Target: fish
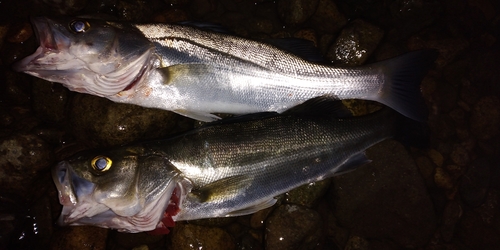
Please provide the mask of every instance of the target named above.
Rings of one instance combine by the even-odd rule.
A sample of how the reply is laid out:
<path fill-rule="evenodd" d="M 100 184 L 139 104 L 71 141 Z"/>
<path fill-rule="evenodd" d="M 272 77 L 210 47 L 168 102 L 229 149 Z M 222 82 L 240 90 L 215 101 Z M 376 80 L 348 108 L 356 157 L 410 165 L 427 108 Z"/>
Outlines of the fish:
<path fill-rule="evenodd" d="M 156 233 L 165 233 L 179 221 L 247 215 L 272 206 L 277 202 L 277 196 L 300 186 L 352 171 L 370 161 L 365 154 L 366 149 L 388 138 L 397 138 L 402 141 L 411 141 L 408 123 L 417 123 L 386 107 L 377 112 L 362 116 L 349 116 L 336 104 L 330 104 L 328 96 L 310 100 L 281 114 L 274 112 L 247 115 L 214 122 L 207 125 L 170 138 L 142 142 L 110 149 L 85 151 L 58 163 L 52 170 L 52 177 L 58 190 L 59 200 L 63 208 L 58 221 L 60 225 L 92 225 L 132 233 L 148 231 Z"/>
<path fill-rule="evenodd" d="M 436 51 L 430 50 L 413 51 L 395 58 L 359 67 L 343 67 L 305 59 L 288 51 L 292 48 L 310 55 L 305 45 L 285 39 L 281 40 L 282 48 L 275 46 L 281 42 L 268 43 L 246 39 L 224 32 L 216 32 L 200 25 L 153 23 L 140 24 L 79 17 L 52 18 L 36 17 L 31 19 L 39 44 L 35 52 L 14 64 L 13 69 L 45 80 L 60 83 L 72 91 L 103 97 L 115 102 L 168 110 L 201 121 L 210 122 L 221 118 L 216 114 L 229 114 L 238 115 L 262 112 L 283 112 L 310 99 L 327 95 L 336 100 L 351 99 L 371 100 L 384 104 L 417 121 L 424 121 L 428 115 L 420 90 L 420 83 L 436 56 Z"/>

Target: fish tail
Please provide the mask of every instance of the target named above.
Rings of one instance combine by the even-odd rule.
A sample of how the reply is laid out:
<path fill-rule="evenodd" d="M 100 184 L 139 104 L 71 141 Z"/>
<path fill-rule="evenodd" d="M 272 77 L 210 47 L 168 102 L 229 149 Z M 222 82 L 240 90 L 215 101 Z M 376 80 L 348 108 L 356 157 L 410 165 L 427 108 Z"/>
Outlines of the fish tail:
<path fill-rule="evenodd" d="M 423 78 L 437 57 L 437 51 L 433 50 L 420 50 L 407 53 L 407 54 L 377 63 L 372 66 L 381 68 L 382 72 L 385 72 L 385 78 L 388 79 L 383 88 L 380 95 L 375 100 L 386 105 L 406 116 L 417 121 L 426 121 L 428 113 L 425 103 L 420 90 L 420 84 Z"/>

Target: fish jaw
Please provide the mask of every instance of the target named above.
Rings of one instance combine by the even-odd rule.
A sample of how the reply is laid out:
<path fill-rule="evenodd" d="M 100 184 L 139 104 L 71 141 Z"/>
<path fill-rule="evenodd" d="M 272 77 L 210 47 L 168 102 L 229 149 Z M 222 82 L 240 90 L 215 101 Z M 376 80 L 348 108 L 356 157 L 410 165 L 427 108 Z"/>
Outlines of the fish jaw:
<path fill-rule="evenodd" d="M 70 39 L 62 33 L 57 31 L 53 28 L 57 24 L 52 23 L 50 19 L 39 17 L 32 17 L 31 19 L 36 37 L 37 37 L 39 46 L 33 54 L 21 60 L 13 65 L 13 69 L 19 72 L 23 72 L 40 77 L 39 72 L 55 70 L 61 62 L 58 62 L 64 50 L 68 49 L 70 45 Z"/>
<path fill-rule="evenodd" d="M 98 214 L 105 212 L 109 209 L 92 201 L 91 194 L 94 190 L 95 186 L 94 184 L 73 174 L 68 162 L 64 161 L 58 164 L 52 171 L 53 178 L 58 191 L 59 202 L 63 207 L 61 214 L 58 220 L 59 225 L 69 225 L 77 223 L 82 217 L 93 217 Z"/>
<path fill-rule="evenodd" d="M 57 223 L 62 226 L 92 225 L 107 228 L 115 229 L 122 232 L 134 233 L 148 231 L 165 234 L 170 231 L 166 228 L 174 226 L 172 218 L 179 209 L 180 196 L 185 196 L 181 184 L 173 181 L 158 198 L 141 208 L 138 212 L 133 215 L 122 215 L 123 211 L 113 211 L 113 203 L 100 203 L 93 195 L 96 187 L 95 184 L 76 175 L 72 170 L 69 162 L 64 161 L 59 163 L 56 167 L 52 169 L 52 176 L 58 191 L 60 204 L 63 205 L 62 211 Z"/>

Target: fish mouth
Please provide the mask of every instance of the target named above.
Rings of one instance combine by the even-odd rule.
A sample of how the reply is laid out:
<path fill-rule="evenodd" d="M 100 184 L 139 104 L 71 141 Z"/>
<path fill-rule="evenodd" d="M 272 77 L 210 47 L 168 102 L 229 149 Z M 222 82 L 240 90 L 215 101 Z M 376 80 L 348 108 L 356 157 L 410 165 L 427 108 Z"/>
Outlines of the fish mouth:
<path fill-rule="evenodd" d="M 21 72 L 28 72 L 33 71 L 39 69 L 43 69 L 42 66 L 48 63 L 41 63 L 39 59 L 50 53 L 58 53 L 59 50 L 65 46 L 68 47 L 68 38 L 58 32 L 54 32 L 52 28 L 56 28 L 57 24 L 51 20 L 45 17 L 31 17 L 30 20 L 32 24 L 35 35 L 39 46 L 33 54 L 28 56 L 17 62 L 12 67 L 14 71 Z"/>
<path fill-rule="evenodd" d="M 48 19 L 44 17 L 31 17 L 30 20 L 34 27 L 34 32 L 38 42 L 38 45 L 48 50 L 57 50 L 58 48 L 57 44 L 54 38 L 53 33 L 50 27 L 51 24 L 49 19 Z"/>
<path fill-rule="evenodd" d="M 79 201 L 86 198 L 93 192 L 95 185 L 92 183 L 73 174 L 69 162 L 63 160 L 52 169 L 52 176 L 58 192 L 59 201 L 63 208 L 57 224 L 64 226 L 65 225 L 69 225 L 78 220 L 80 216 L 74 214 L 75 208 L 77 208 Z"/>

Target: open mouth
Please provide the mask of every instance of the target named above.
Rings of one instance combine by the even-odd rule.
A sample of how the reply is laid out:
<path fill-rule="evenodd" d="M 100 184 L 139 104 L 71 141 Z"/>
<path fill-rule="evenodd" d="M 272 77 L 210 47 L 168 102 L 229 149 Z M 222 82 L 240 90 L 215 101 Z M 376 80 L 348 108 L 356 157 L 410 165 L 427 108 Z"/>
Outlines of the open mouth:
<path fill-rule="evenodd" d="M 67 162 L 63 161 L 58 164 L 57 166 L 52 169 L 52 175 L 53 179 L 58 191 L 59 200 L 61 205 L 66 206 L 72 206 L 76 205 L 77 201 L 77 197 L 73 191 L 72 184 L 70 169 Z"/>
<path fill-rule="evenodd" d="M 33 23 L 35 35 L 36 36 L 39 43 L 39 46 L 46 48 L 44 49 L 53 50 L 57 50 L 57 44 L 54 40 L 54 37 L 52 32 L 51 31 L 51 27 L 50 20 L 44 17 L 32 17 L 31 20 L 32 25 Z"/>
<path fill-rule="evenodd" d="M 57 51 L 59 47 L 51 28 L 51 24 L 49 19 L 42 17 L 32 17 L 31 22 L 33 25 L 33 29 L 38 42 L 39 47 L 37 49 L 34 53 L 19 61 L 13 65 L 13 70 L 20 72 L 28 71 L 39 66 L 38 59 L 42 57 L 50 51 L 55 52 Z"/>

